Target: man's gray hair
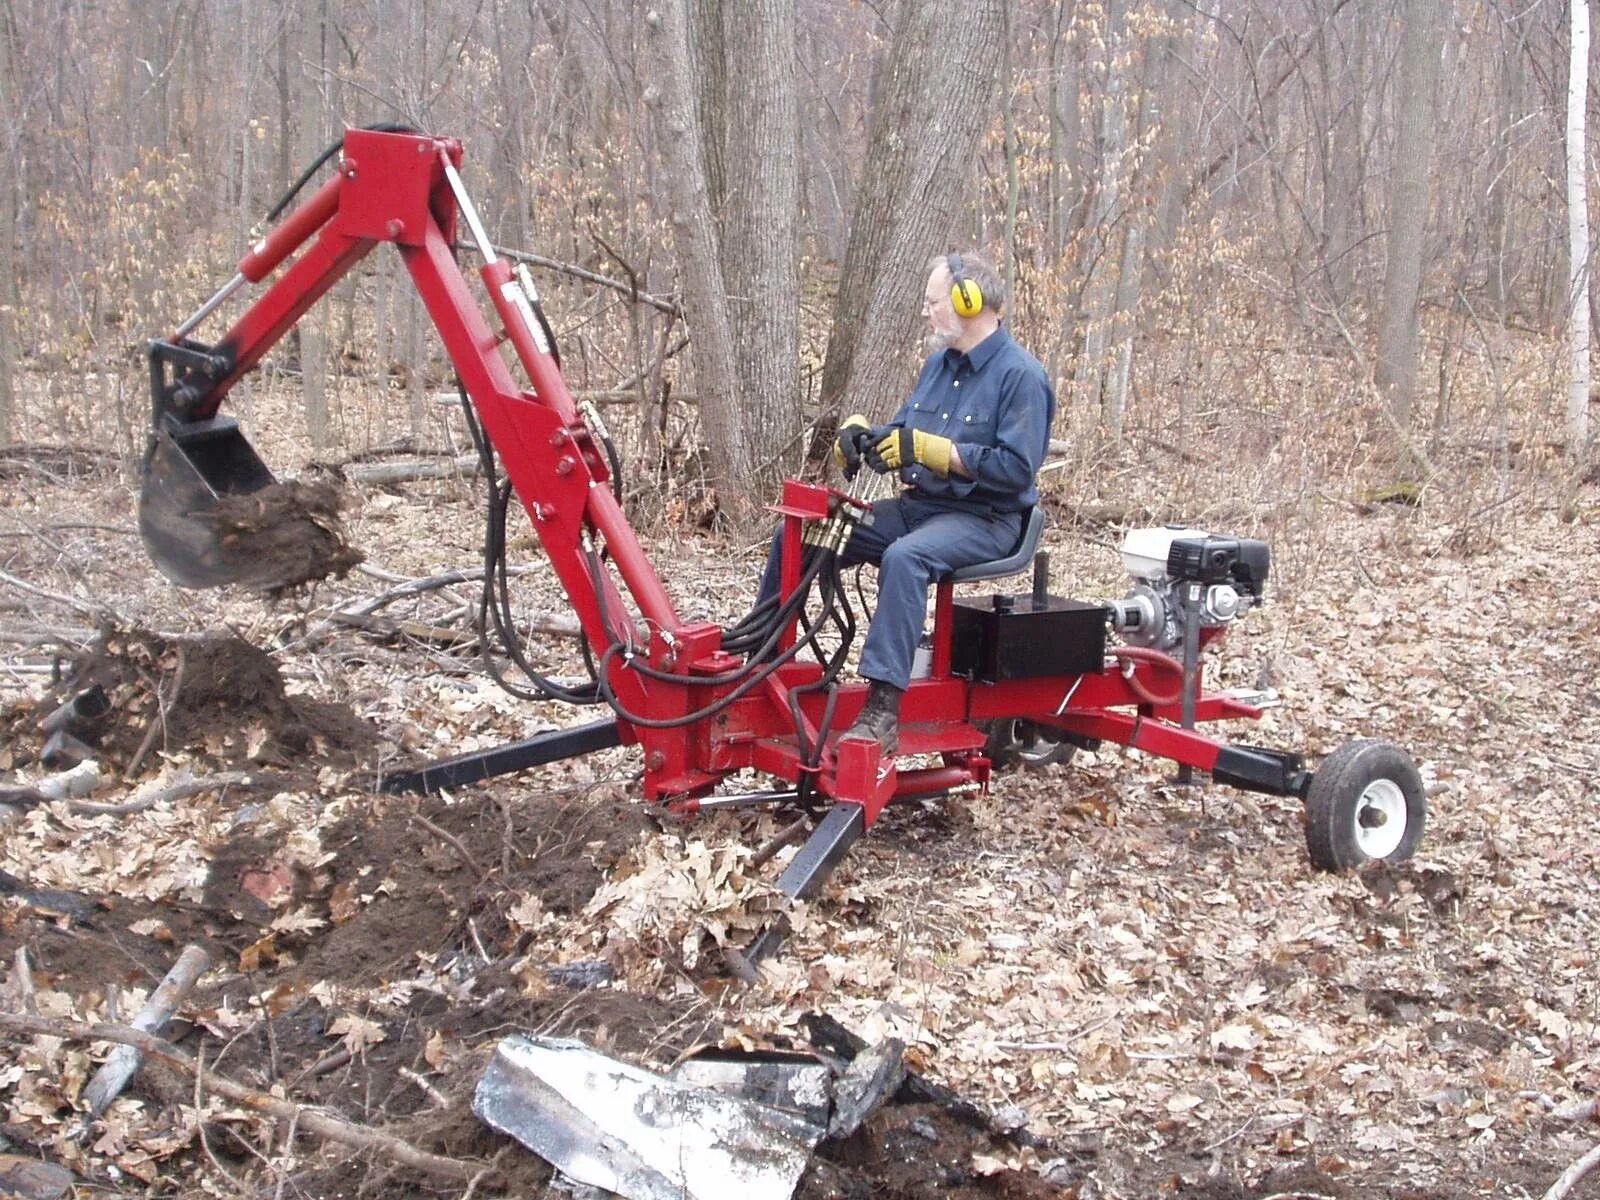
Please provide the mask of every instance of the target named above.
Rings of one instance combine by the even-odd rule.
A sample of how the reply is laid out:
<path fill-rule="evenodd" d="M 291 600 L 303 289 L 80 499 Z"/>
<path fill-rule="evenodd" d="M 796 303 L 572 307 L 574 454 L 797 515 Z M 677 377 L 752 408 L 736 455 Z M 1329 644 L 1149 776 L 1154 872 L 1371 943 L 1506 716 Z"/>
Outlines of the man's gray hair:
<path fill-rule="evenodd" d="M 991 259 L 981 251 L 972 250 L 955 252 L 961 262 L 964 276 L 980 288 L 984 296 L 985 308 L 999 315 L 1005 311 L 1008 299 L 1003 278 Z M 949 268 L 949 253 L 934 256 L 928 266 L 930 273 L 940 268 Z"/>

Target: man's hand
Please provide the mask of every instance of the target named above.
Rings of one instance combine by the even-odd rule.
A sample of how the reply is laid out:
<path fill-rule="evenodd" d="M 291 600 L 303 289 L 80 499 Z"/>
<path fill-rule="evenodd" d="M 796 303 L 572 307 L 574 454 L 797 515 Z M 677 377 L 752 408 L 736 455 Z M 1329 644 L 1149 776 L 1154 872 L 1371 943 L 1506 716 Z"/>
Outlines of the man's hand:
<path fill-rule="evenodd" d="M 919 462 L 942 477 L 951 473 L 955 445 L 949 438 L 919 430 L 900 428 L 892 429 L 867 452 L 868 463 L 876 470 L 896 470 Z"/>
<path fill-rule="evenodd" d="M 864 446 L 868 444 L 868 435 L 872 432 L 870 423 L 864 415 L 857 413 L 846 418 L 839 427 L 833 450 L 834 463 L 844 474 L 847 479 L 853 477 L 859 468 Z"/>

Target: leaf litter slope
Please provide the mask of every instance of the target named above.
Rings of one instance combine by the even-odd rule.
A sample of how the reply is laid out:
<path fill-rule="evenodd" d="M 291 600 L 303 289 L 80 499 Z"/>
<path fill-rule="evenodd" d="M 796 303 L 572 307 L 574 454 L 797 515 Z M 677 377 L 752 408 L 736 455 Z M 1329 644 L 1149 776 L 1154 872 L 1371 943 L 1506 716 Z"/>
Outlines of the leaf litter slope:
<path fill-rule="evenodd" d="M 730 818 L 661 828 L 626 793 L 637 764 L 620 749 L 425 802 L 372 797 L 362 769 L 412 753 L 443 754 L 518 737 L 572 714 L 513 700 L 424 644 L 380 644 L 331 627 L 308 639 L 326 605 L 371 583 L 326 584 L 305 618 L 231 594 L 188 596 L 162 588 L 125 536 L 74 533 L 68 560 L 29 542 L 10 569 L 48 592 L 93 598 L 145 628 L 236 632 L 271 652 L 288 704 L 341 703 L 367 737 L 300 741 L 273 762 L 241 710 L 219 718 L 229 731 L 171 737 L 149 751 L 141 775 L 239 766 L 299 770 L 270 789 L 201 794 L 119 819 L 37 805 L 7 829 L 0 868 L 32 884 L 103 896 L 90 918 L 74 922 L 13 898 L 0 913 L 0 953 L 29 948 L 40 1011 L 89 1018 L 131 1012 L 187 940 L 206 944 L 221 966 L 191 1001 L 219 1070 L 403 1130 L 424 1147 L 487 1160 L 499 1144 L 464 1113 L 466 1098 L 494 1038 L 514 1027 L 573 1033 L 658 1067 L 696 1041 L 760 1044 L 818 1008 L 869 1037 L 903 1037 L 914 1067 L 991 1106 L 1020 1105 L 1041 1147 L 974 1141 L 928 1140 L 909 1109 L 889 1109 L 851 1162 L 819 1162 L 806 1195 L 889 1194 L 888 1164 L 924 1161 L 923 1190 L 1005 1195 L 1038 1166 L 1077 1195 L 1537 1195 L 1593 1138 L 1549 1112 L 1600 1085 L 1596 1054 L 1593 782 L 1600 730 L 1588 693 L 1600 644 L 1600 601 L 1591 582 L 1593 490 L 1585 526 L 1530 511 L 1504 541 L 1462 553 L 1449 522 L 1402 509 L 1363 514 L 1335 504 L 1283 519 L 1275 603 L 1239 625 L 1213 671 L 1222 686 L 1275 683 L 1287 703 L 1239 738 L 1323 755 L 1351 737 L 1388 736 L 1415 752 L 1431 791 L 1430 828 L 1415 862 L 1336 879 L 1309 871 L 1294 803 L 1217 789 L 1177 789 L 1168 767 L 1108 748 L 1044 775 L 1006 774 L 987 798 L 894 809 L 799 918 L 789 948 L 752 991 L 725 989 L 713 972 L 718 941 L 741 939 L 767 916 L 775 867 L 747 863 L 774 823 Z M 88 1148 L 56 1138 L 88 1065 L 78 1047 L 38 1041 L 2 1074 L 7 1120 L 91 1175 L 113 1165 L 164 1195 L 199 1187 L 222 1163 L 269 1181 L 258 1132 L 241 1114 L 194 1112 L 191 1084 L 147 1070 Z M 364 497 L 351 515 L 352 540 L 397 575 L 423 575 L 470 560 L 474 509 L 466 491 L 439 485 Z M 669 529 L 648 540 L 686 614 L 728 618 L 728 596 L 746 596 L 757 565 Z M 1055 529 L 1058 588 L 1092 599 L 1120 593 L 1109 531 Z M 23 517 L 60 510 L 126 523 L 125 496 L 86 499 L 79 487 L 15 497 Z M 15 688 L 7 767 L 25 774 L 38 685 Z M 332 1164 L 299 1147 L 307 1194 L 331 1194 L 373 1170 Z M 552 980 L 549 965 L 597 962 L 615 974 L 612 986 L 578 991 Z M 528 607 L 561 612 L 560 595 L 537 572 L 525 582 Z M 144 669 L 159 695 L 163 645 L 151 642 Z M 75 622 L 30 596 L 34 622 Z"/>

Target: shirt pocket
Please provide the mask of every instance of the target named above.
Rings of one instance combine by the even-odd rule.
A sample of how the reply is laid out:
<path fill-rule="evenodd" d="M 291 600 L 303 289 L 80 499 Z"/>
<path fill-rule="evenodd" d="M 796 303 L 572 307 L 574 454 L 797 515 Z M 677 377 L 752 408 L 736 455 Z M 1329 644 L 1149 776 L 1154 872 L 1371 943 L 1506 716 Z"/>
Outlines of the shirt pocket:
<path fill-rule="evenodd" d="M 908 401 L 905 424 L 909 428 L 929 432 L 939 432 L 943 423 L 941 419 L 939 406 L 933 398 L 919 397 Z"/>
<path fill-rule="evenodd" d="M 953 415 L 948 434 L 953 442 L 992 446 L 996 445 L 998 416 L 993 404 L 963 406 Z"/>

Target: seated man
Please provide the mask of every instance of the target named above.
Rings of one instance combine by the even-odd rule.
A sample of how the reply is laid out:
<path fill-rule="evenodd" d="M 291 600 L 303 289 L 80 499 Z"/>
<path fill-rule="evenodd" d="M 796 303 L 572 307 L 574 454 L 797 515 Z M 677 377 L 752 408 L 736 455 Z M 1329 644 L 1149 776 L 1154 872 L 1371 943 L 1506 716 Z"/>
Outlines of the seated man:
<path fill-rule="evenodd" d="M 1001 327 L 1005 286 L 992 263 L 978 253 L 942 255 L 933 262 L 922 305 L 932 351 L 909 397 L 889 424 L 869 428 L 864 417 L 854 416 L 842 423 L 835 456 L 843 465 L 863 461 L 875 471 L 898 471 L 902 493 L 873 505 L 873 519 L 856 526 L 840 557 L 845 564 L 874 563 L 879 567 L 878 604 L 863 645 L 858 672 L 872 684 L 864 707 L 845 736 L 872 738 L 890 755 L 896 750 L 901 696 L 908 685 L 931 583 L 958 568 L 1007 556 L 1020 539 L 1024 513 L 1038 501 L 1035 477 L 1046 450 L 1056 401 L 1045 369 Z M 779 573 L 776 541 L 761 587 L 762 598 L 777 594 Z"/>

